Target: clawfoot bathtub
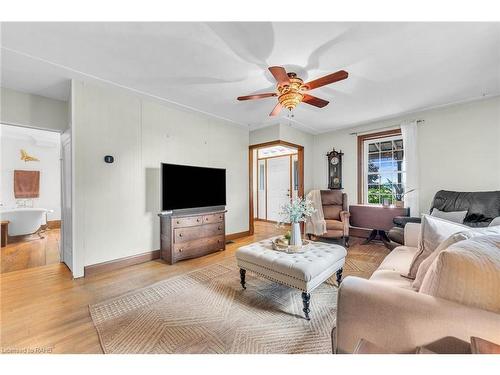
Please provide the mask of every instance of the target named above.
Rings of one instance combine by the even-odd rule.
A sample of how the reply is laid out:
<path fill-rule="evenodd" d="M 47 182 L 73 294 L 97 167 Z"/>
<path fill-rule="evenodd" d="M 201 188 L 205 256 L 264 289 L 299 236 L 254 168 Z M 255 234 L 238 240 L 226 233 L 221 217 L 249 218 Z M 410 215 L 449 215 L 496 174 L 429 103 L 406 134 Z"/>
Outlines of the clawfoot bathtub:
<path fill-rule="evenodd" d="M 9 220 L 8 233 L 9 236 L 27 235 L 38 232 L 42 226 L 46 224 L 46 213 L 52 211 L 42 208 L 2 208 L 0 211 L 1 220 Z"/>

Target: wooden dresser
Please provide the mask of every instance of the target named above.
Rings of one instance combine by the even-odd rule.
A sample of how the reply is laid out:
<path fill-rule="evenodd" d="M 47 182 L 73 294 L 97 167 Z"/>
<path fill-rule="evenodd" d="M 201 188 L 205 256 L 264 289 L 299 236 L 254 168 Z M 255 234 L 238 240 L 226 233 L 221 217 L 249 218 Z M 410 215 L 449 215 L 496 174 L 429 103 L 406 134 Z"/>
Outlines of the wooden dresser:
<path fill-rule="evenodd" d="M 180 260 L 198 257 L 221 250 L 225 250 L 225 210 L 219 210 L 206 212 L 175 214 L 177 213 L 165 214 L 160 214 L 161 228 L 161 258 L 167 262 L 172 264 Z"/>

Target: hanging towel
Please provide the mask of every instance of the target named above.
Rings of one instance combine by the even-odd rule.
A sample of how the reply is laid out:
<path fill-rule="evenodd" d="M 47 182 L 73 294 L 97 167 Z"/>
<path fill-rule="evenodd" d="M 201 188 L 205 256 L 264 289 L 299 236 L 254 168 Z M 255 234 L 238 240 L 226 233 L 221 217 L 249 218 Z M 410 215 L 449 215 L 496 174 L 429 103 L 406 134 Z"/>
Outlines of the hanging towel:
<path fill-rule="evenodd" d="M 39 198 L 40 175 L 40 171 L 14 170 L 14 192 L 15 198 Z"/>
<path fill-rule="evenodd" d="M 327 232 L 326 226 L 326 222 L 324 216 L 322 205 L 321 194 L 320 190 L 313 190 L 308 193 L 306 198 L 312 202 L 313 206 L 316 210 L 311 216 L 307 218 L 306 223 L 306 234 L 310 234 L 314 235 L 319 236 Z"/>

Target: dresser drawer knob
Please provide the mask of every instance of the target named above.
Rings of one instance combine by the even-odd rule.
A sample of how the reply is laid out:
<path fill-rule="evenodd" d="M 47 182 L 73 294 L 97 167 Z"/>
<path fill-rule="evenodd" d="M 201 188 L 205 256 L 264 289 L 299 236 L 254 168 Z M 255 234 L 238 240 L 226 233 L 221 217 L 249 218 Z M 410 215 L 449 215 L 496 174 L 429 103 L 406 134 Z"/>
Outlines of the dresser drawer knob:
<path fill-rule="evenodd" d="M 181 234 L 180 232 L 179 237 L 183 237 L 182 232 Z"/>
<path fill-rule="evenodd" d="M 179 252 L 183 252 L 183 249 L 181 248 L 180 247 Z"/>
<path fill-rule="evenodd" d="M 195 220 L 198 222 L 201 220 L 198 218 Z"/>
<path fill-rule="evenodd" d="M 180 221 L 175 222 L 178 224 L 180 224 Z"/>
<path fill-rule="evenodd" d="M 220 226 L 218 226 L 218 230 L 221 230 L 223 228 Z"/>

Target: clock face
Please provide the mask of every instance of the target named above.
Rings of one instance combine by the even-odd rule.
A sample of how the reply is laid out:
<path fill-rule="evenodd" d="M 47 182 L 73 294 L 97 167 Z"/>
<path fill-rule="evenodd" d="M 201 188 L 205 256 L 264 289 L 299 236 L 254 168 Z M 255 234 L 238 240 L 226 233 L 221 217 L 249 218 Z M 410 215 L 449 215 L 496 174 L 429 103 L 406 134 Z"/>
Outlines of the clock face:
<path fill-rule="evenodd" d="M 333 179 L 333 183 L 336 185 L 338 185 L 340 181 L 340 179 L 336 177 Z"/>
<path fill-rule="evenodd" d="M 331 164 L 333 165 L 337 165 L 339 162 L 339 158 L 337 157 L 333 157 L 330 161 Z"/>

